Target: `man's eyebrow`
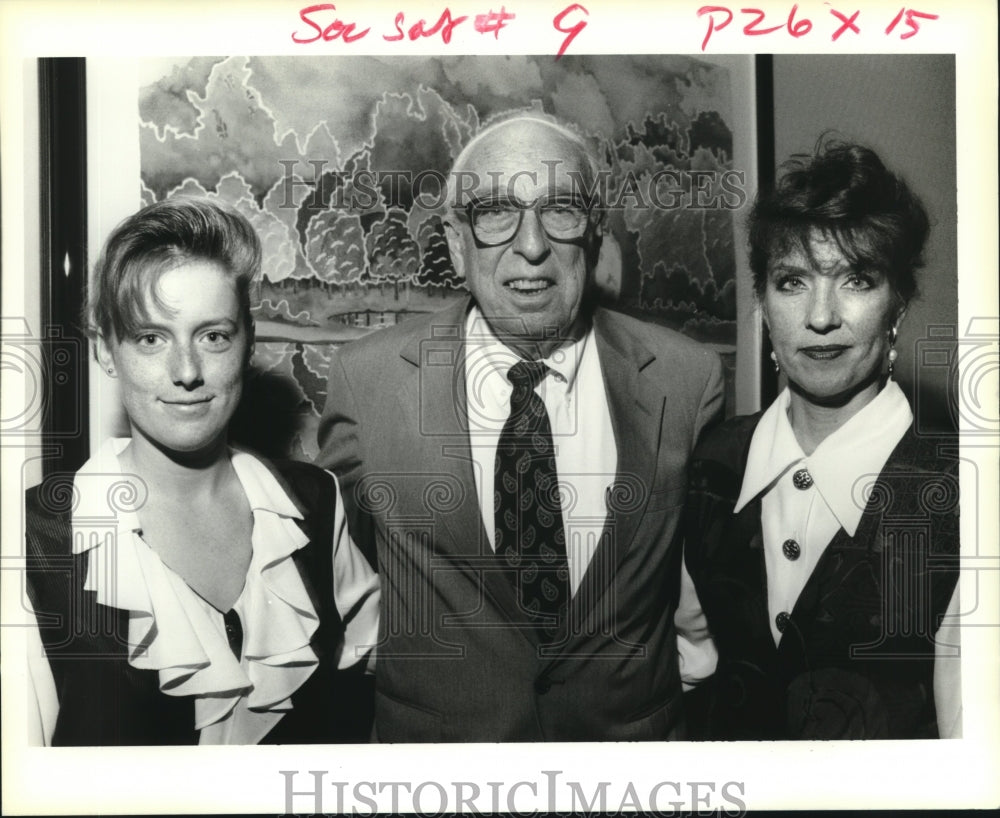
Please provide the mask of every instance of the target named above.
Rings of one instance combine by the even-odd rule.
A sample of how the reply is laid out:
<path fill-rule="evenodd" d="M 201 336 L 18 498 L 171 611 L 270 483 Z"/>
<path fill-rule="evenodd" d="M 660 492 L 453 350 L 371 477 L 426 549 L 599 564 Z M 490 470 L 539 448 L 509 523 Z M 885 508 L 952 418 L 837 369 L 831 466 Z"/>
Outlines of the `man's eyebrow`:
<path fill-rule="evenodd" d="M 472 204 L 479 207 L 501 206 L 508 205 L 520 207 L 529 207 L 540 201 L 544 203 L 564 203 L 585 204 L 585 198 L 568 189 L 548 192 L 529 200 L 521 199 L 520 197 L 503 194 L 494 194 L 473 198 Z"/>

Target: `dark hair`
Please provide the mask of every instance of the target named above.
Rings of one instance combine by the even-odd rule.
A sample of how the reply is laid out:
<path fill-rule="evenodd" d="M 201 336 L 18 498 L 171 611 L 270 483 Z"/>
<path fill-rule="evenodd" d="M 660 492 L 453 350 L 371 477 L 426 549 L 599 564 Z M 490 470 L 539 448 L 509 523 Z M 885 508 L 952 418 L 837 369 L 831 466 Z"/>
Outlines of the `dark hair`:
<path fill-rule="evenodd" d="M 902 307 L 917 293 L 915 271 L 923 265 L 922 251 L 929 232 L 928 217 L 920 201 L 901 178 L 888 171 L 875 152 L 863 146 L 821 137 L 813 156 L 796 155 L 782 166 L 785 170 L 773 191 L 759 195 L 749 216 L 750 260 L 756 294 L 762 295 L 766 285 L 768 264 L 772 257 L 799 248 L 811 256 L 810 236 L 814 230 L 834 240 L 846 259 L 858 269 L 878 270 L 886 275 Z"/>
<path fill-rule="evenodd" d="M 231 206 L 216 199 L 179 196 L 149 205 L 121 222 L 110 235 L 97 262 L 84 323 L 90 335 L 101 334 L 106 340 L 121 339 L 134 332 L 146 315 L 147 296 L 162 309 L 155 286 L 161 275 L 186 261 L 201 260 L 217 263 L 233 278 L 242 317 L 248 329 L 251 325 L 251 288 L 260 273 L 262 252 L 259 238 L 248 220 Z"/>

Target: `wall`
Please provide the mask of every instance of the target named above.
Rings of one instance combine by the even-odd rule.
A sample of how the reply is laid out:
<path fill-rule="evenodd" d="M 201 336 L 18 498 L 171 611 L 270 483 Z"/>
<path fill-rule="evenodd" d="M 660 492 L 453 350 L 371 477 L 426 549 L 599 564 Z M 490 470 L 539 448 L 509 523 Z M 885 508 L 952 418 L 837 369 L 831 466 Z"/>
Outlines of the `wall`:
<path fill-rule="evenodd" d="M 0 93 L 3 112 L 0 121 L 22 123 L 21 127 L 5 129 L 3 146 L 8 155 L 17 159 L 5 164 L 2 182 L 2 207 L 5 237 L 2 247 L 2 283 L 0 333 L 3 337 L 2 410 L 4 441 L 1 471 L 3 477 L 5 497 L 18 497 L 21 489 L 37 484 L 42 478 L 42 426 L 46 405 L 41 385 L 44 377 L 44 332 L 41 324 L 39 178 L 39 104 L 38 63 L 33 59 L 25 59 L 8 66 Z M 20 538 L 20 533 L 12 528 L 13 537 Z"/>
<path fill-rule="evenodd" d="M 902 175 L 923 201 L 931 220 L 931 235 L 925 255 L 926 265 L 919 275 L 920 297 L 912 303 L 900 331 L 897 378 L 909 394 L 916 394 L 918 419 L 938 426 L 947 422 L 948 367 L 917 366 L 919 340 L 939 336 L 942 326 L 957 336 L 957 305 L 955 75 L 953 55 L 775 55 L 774 60 L 775 130 L 776 166 L 796 152 L 810 152 L 821 132 L 834 127 L 843 137 L 859 141 L 874 149 L 891 169 Z"/>

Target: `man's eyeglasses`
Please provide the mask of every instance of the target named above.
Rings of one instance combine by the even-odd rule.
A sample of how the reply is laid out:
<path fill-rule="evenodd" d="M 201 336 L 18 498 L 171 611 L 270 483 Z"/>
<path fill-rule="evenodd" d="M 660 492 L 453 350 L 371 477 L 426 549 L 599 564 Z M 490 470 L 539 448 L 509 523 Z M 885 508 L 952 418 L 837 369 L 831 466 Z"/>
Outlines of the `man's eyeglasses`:
<path fill-rule="evenodd" d="M 526 204 L 514 201 L 474 201 L 467 204 L 463 210 L 471 227 L 476 241 L 482 246 L 497 246 L 511 241 L 521 226 L 525 212 L 531 210 L 537 213 L 543 231 L 549 239 L 559 242 L 573 242 L 584 236 L 591 221 L 591 210 L 580 200 L 569 198 L 549 198 L 545 197 Z"/>

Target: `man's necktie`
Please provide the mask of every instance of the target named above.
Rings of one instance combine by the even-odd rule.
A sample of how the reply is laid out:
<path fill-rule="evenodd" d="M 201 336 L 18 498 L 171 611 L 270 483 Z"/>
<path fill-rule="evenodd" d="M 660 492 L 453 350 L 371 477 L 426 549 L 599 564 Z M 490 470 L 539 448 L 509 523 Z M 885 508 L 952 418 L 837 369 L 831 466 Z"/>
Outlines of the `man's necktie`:
<path fill-rule="evenodd" d="M 535 361 L 520 361 L 510 369 L 507 376 L 513 387 L 510 402 L 510 414 L 500 435 L 495 462 L 494 500 L 495 516 L 495 550 L 498 557 L 510 568 L 519 602 L 524 611 L 545 617 L 538 622 L 542 634 L 550 640 L 556 635 L 569 598 L 568 564 L 551 427 L 544 403 L 533 390 L 549 370 L 543 363 Z"/>

